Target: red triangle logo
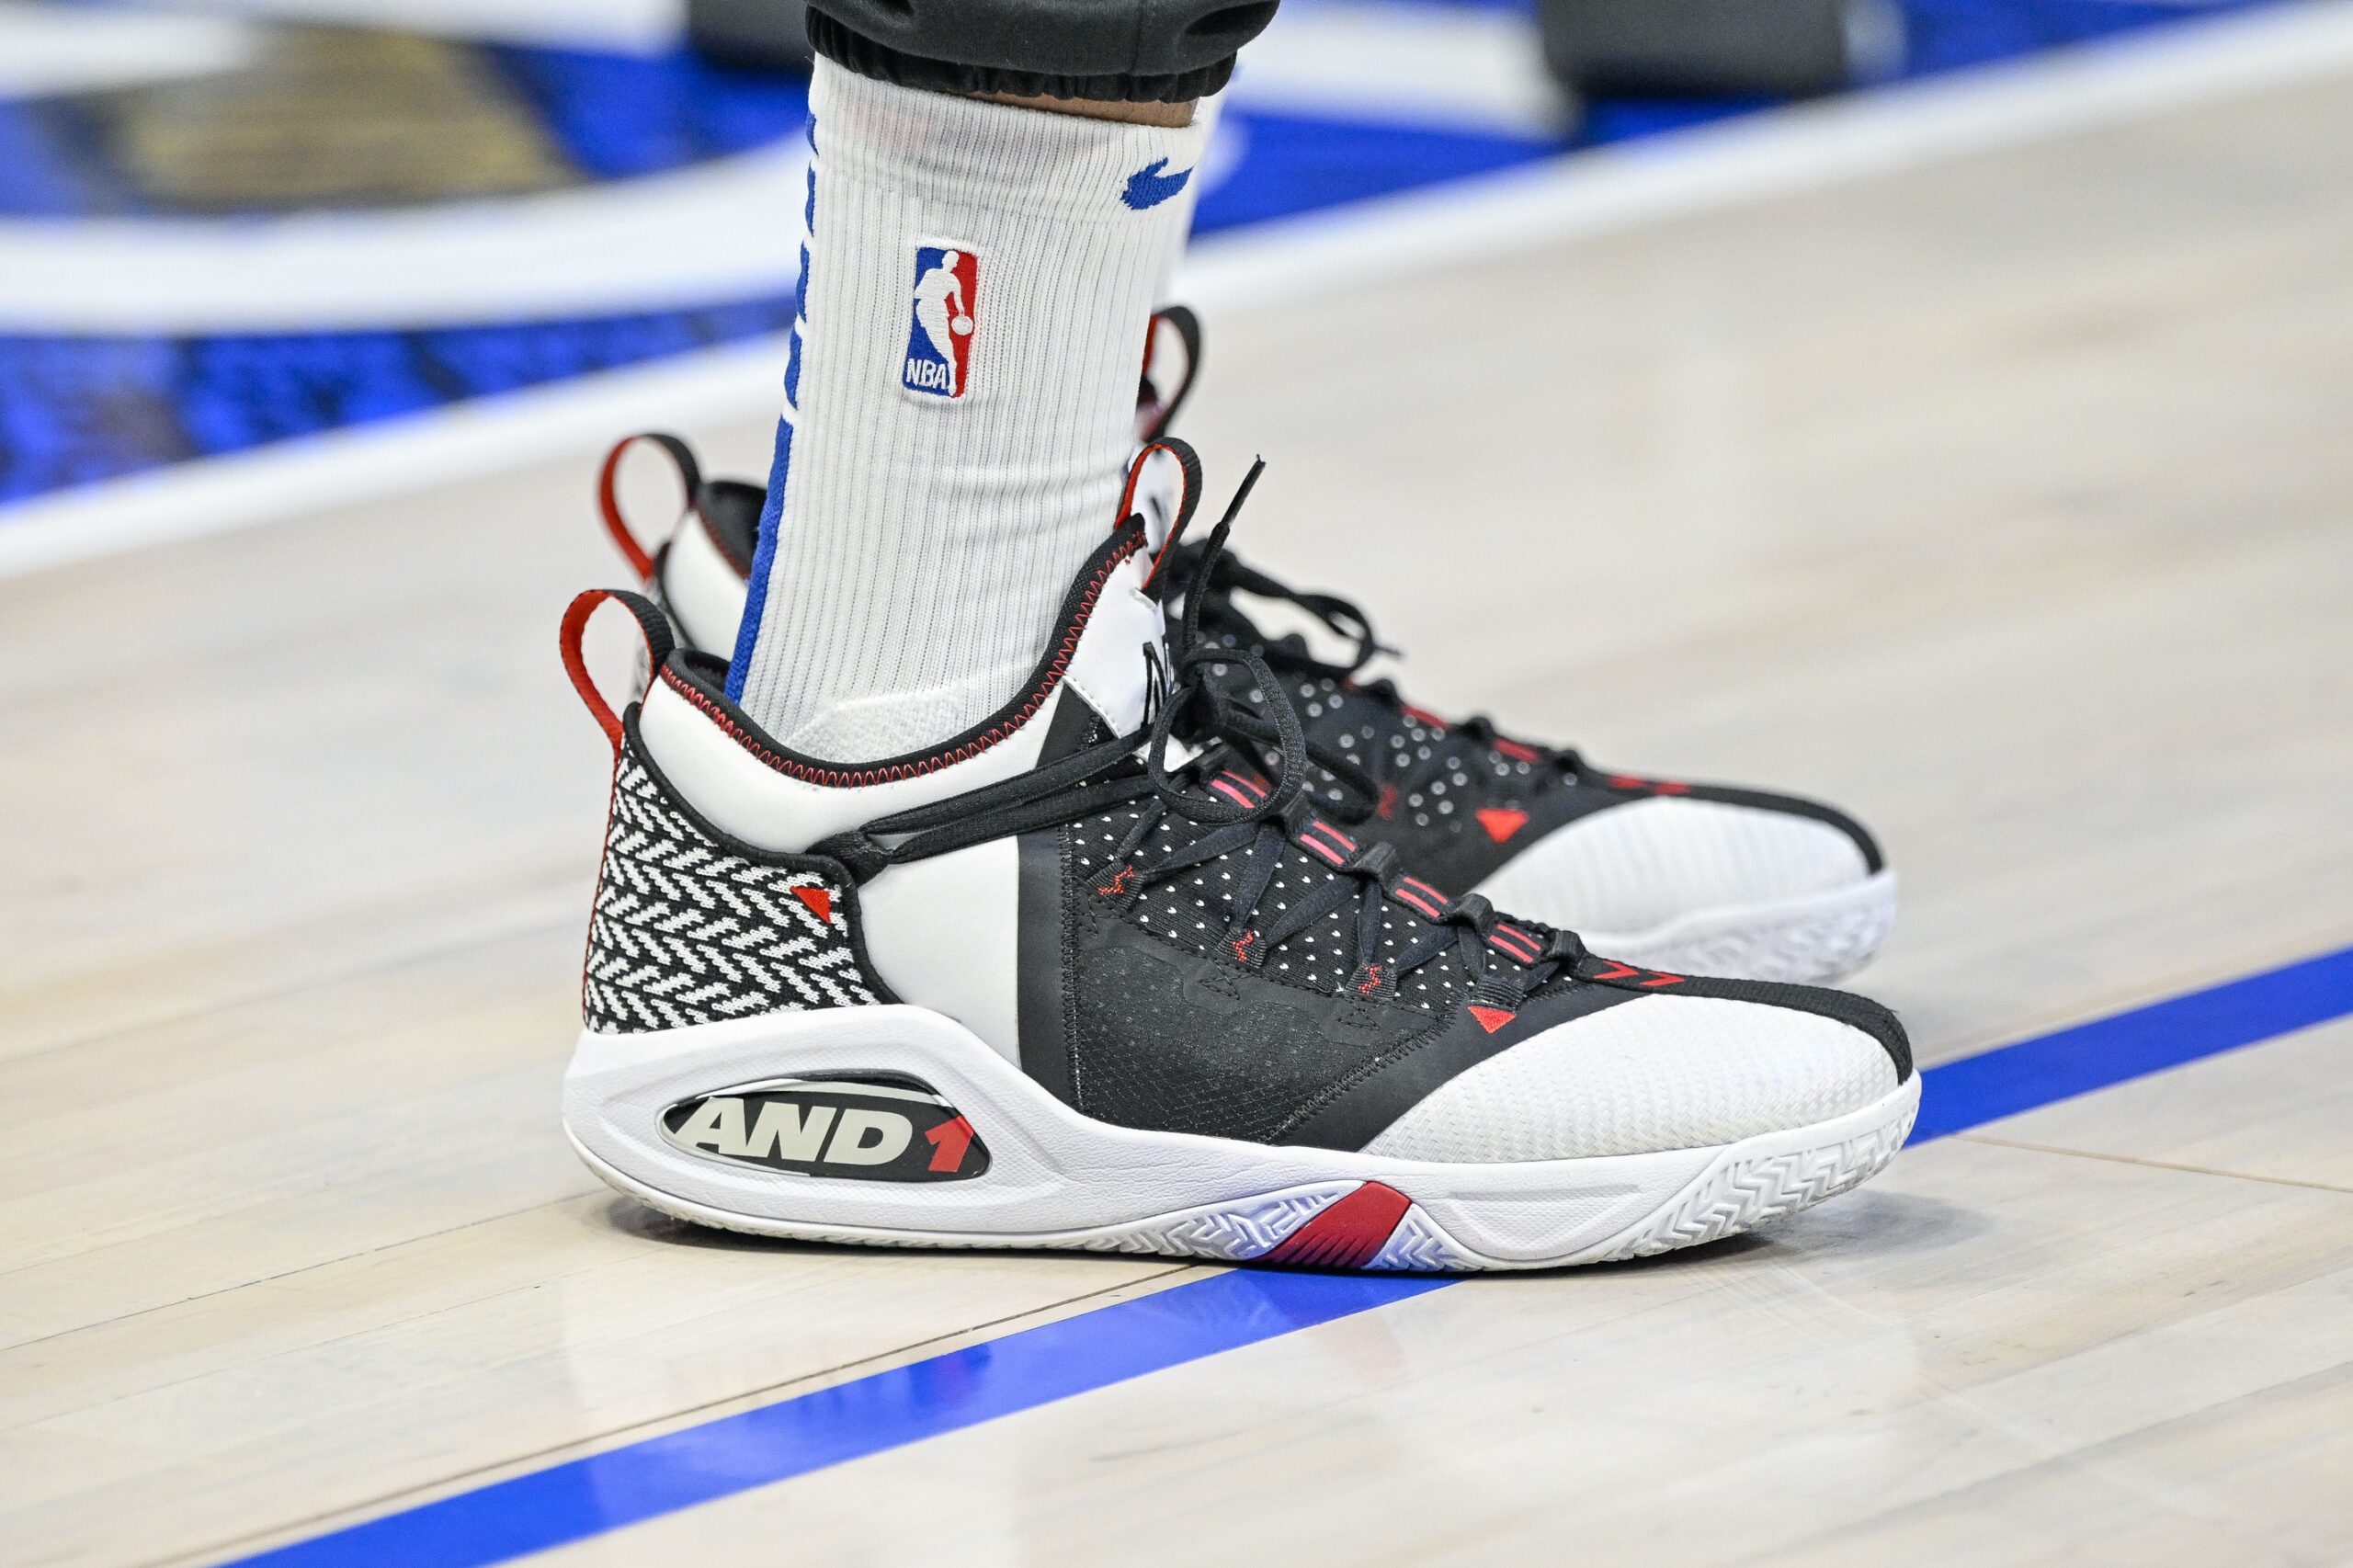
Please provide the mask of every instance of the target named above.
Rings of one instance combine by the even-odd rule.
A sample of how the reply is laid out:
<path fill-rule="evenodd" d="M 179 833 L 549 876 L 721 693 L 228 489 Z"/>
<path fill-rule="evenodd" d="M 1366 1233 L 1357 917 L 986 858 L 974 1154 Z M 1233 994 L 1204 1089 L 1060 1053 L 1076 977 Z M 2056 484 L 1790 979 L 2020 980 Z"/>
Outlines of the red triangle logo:
<path fill-rule="evenodd" d="M 1516 834 L 1528 821 L 1528 812 L 1518 810 L 1500 808 L 1481 808 L 1474 812 L 1476 819 L 1495 842 L 1501 843 Z"/>
<path fill-rule="evenodd" d="M 830 923 L 832 916 L 832 896 L 828 889 L 819 886 L 794 886 L 789 890 L 821 920 Z"/>
<path fill-rule="evenodd" d="M 1495 1007 L 1473 1004 L 1466 1009 L 1486 1032 L 1492 1034 L 1512 1021 L 1516 1016 L 1514 1012 Z"/>

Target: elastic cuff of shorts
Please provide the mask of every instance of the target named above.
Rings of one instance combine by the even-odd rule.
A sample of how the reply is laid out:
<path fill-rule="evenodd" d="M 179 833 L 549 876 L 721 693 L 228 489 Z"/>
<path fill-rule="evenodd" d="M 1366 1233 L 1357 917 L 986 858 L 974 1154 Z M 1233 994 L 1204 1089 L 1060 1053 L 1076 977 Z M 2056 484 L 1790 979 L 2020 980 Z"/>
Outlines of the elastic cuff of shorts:
<path fill-rule="evenodd" d="M 1211 96 L 1222 89 L 1233 71 L 1234 57 L 1178 74 L 1066 75 L 932 60 L 891 49 L 858 35 L 825 14 L 812 8 L 807 17 L 809 40 L 813 50 L 857 74 L 910 88 L 969 96 L 1037 97 L 1103 102 L 1186 102 Z"/>

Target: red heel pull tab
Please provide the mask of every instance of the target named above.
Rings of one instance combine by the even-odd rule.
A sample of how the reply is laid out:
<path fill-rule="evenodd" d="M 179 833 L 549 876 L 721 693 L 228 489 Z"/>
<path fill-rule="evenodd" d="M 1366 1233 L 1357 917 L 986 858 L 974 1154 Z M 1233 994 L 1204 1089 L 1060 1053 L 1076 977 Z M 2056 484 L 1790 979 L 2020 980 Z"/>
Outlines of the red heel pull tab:
<path fill-rule="evenodd" d="M 1121 522 L 1135 515 L 1136 495 L 1145 467 L 1155 455 L 1164 453 L 1176 460 L 1182 478 L 1176 513 L 1154 559 L 1143 585 L 1148 590 L 1199 507 L 1202 488 L 1202 472 L 1199 458 L 1189 443 L 1174 437 L 1161 437 L 1143 446 L 1131 462 L 1119 513 Z"/>
<path fill-rule="evenodd" d="M 686 442 L 674 435 L 659 432 L 644 432 L 624 437 L 610 449 L 602 466 L 597 483 L 599 506 L 607 529 L 622 554 L 641 580 L 652 576 L 655 552 L 648 550 L 630 525 L 618 499 L 617 482 L 621 461 L 631 448 L 641 442 L 652 444 L 666 455 L 675 470 L 683 490 L 680 520 L 699 509 L 702 481 L 698 460 Z"/>
<path fill-rule="evenodd" d="M 620 590 L 592 589 L 579 594 L 566 609 L 560 627 L 560 647 L 563 665 L 589 713 L 608 738 L 618 756 L 625 736 L 622 720 L 604 698 L 585 665 L 582 644 L 585 628 L 597 608 L 608 601 L 620 605 L 633 617 L 646 645 L 650 670 L 657 672 L 674 649 L 675 640 L 663 609 L 640 594 Z"/>

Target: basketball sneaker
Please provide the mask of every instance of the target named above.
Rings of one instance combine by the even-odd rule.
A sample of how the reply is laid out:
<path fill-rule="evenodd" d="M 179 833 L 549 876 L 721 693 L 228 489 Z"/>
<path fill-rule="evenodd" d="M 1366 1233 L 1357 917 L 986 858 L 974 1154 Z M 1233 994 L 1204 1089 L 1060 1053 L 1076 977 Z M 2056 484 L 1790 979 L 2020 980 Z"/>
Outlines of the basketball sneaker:
<path fill-rule="evenodd" d="M 1511 737 L 1484 717 L 1450 722 L 1412 703 L 1389 678 L 1366 679 L 1366 669 L 1383 652 L 1362 608 L 1337 595 L 1299 591 L 1227 554 L 1205 574 L 1199 547 L 1180 547 L 1154 587 L 1168 596 L 1197 589 L 1203 631 L 1224 647 L 1257 653 L 1300 710 L 1315 759 L 1324 765 L 1323 807 L 1365 836 L 1394 845 L 1417 874 L 1449 896 L 1473 892 L 1587 935 L 1595 949 L 1670 970 L 1810 983 L 1835 981 L 1857 971 L 1883 947 L 1894 921 L 1897 881 L 1874 837 L 1847 813 L 1806 799 L 1760 790 L 1663 778 L 1589 763 L 1576 752 Z M 686 646 L 722 655 L 733 649 L 743 609 L 764 494 L 756 483 L 703 478 L 692 452 L 674 437 L 646 434 L 617 445 L 606 465 L 599 494 L 608 528 Z M 677 468 L 688 503 L 665 538 L 645 542 L 624 517 L 612 481 L 623 454 L 639 442 L 665 452 Z M 1335 633 L 1349 651 L 1325 658 L 1298 634 L 1269 635 L 1254 621 L 1247 601 L 1287 603 Z M 1165 515 L 1148 493 L 1146 517 Z"/>
<path fill-rule="evenodd" d="M 791 753 L 725 696 L 723 664 L 673 642 L 669 614 L 647 597 L 603 589 L 580 596 L 563 619 L 565 665 L 616 751 L 612 801 L 585 960 L 583 1031 L 565 1078 L 564 1123 L 583 1159 L 613 1187 L 682 1219 L 766 1234 L 883 1244 L 1057 1247 L 1377 1269 L 1519 1268 L 1641 1256 L 1742 1231 L 1851 1187 L 1884 1165 L 1909 1130 L 1919 1089 L 1901 1026 L 1875 1004 L 1829 990 L 1690 976 L 1593 954 L 1570 932 L 1443 893 L 1315 808 L 1305 732 L 1265 657 L 1207 636 L 1197 595 L 1172 651 L 1154 576 L 1171 558 L 1149 543 L 1132 472 L 1122 518 L 1077 575 L 1027 687 L 972 730 L 925 753 L 845 766 Z M 612 600 L 636 617 L 654 674 L 642 698 L 616 715 L 586 672 L 579 647 L 588 617 Z M 1180 442 L 1162 442 L 1182 476 L 1175 528 L 1191 512 L 1199 469 Z M 1213 581 L 1232 508 L 1196 563 Z M 1267 700 L 1241 702 L 1229 665 Z"/>

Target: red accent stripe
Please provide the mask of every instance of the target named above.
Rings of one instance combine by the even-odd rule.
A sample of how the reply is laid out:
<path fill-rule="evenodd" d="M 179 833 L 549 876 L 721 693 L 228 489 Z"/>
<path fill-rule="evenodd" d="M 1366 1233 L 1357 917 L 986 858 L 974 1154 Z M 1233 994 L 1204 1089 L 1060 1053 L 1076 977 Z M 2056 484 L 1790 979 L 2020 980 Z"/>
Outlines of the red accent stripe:
<path fill-rule="evenodd" d="M 1508 928 L 1498 927 L 1490 935 L 1489 945 L 1525 964 L 1535 964 L 1541 958 L 1541 948 L 1534 939 L 1516 931 L 1507 932 Z"/>
<path fill-rule="evenodd" d="M 1358 852 L 1358 846 L 1354 841 L 1319 819 L 1311 819 L 1301 830 L 1300 842 L 1336 867 Z"/>
<path fill-rule="evenodd" d="M 1442 730 L 1448 728 L 1448 721 L 1427 710 L 1410 704 L 1401 704 L 1401 710 L 1407 716 L 1431 728 Z"/>
<path fill-rule="evenodd" d="M 1212 791 L 1222 795 L 1245 808 L 1252 807 L 1258 803 L 1238 786 L 1221 776 L 1211 780 L 1209 787 Z"/>
<path fill-rule="evenodd" d="M 1217 780 L 1229 784 L 1245 797 L 1245 803 L 1255 804 L 1265 798 L 1266 789 L 1264 785 L 1248 776 L 1229 770 L 1217 775 Z"/>
<path fill-rule="evenodd" d="M 1429 901 L 1415 891 L 1415 884 L 1401 882 L 1395 893 L 1399 900 L 1432 920 L 1443 919 L 1444 915 L 1444 905 Z"/>
<path fill-rule="evenodd" d="M 1412 1206 L 1411 1199 L 1380 1182 L 1366 1182 L 1323 1209 L 1257 1258 L 1258 1262 L 1306 1267 L 1360 1268 L 1376 1257 Z"/>
<path fill-rule="evenodd" d="M 1608 970 L 1597 971 L 1590 977 L 1595 981 L 1612 981 L 1629 978 L 1644 972 L 1619 960 L 1609 960 L 1610 966 Z"/>
<path fill-rule="evenodd" d="M 1015 714 L 989 731 L 953 748 L 913 760 L 875 767 L 847 770 L 818 767 L 779 755 L 751 735 L 708 696 L 665 665 L 662 681 L 701 710 L 723 732 L 765 766 L 789 776 L 825 787 L 858 788 L 924 776 L 973 757 L 1009 737 L 1034 717 L 1062 680 L 1109 574 L 1142 549 L 1140 531 L 1101 565 L 1088 582 L 1080 607 L 1037 685 Z"/>
<path fill-rule="evenodd" d="M 1350 853 L 1356 852 L 1359 846 L 1354 840 L 1333 825 L 1320 818 L 1310 818 L 1305 830 L 1318 832 L 1327 836 Z"/>
<path fill-rule="evenodd" d="M 1525 763 L 1533 764 L 1540 760 L 1540 754 L 1533 748 L 1520 743 L 1499 737 L 1492 743 L 1495 750 L 1507 756 Z"/>

